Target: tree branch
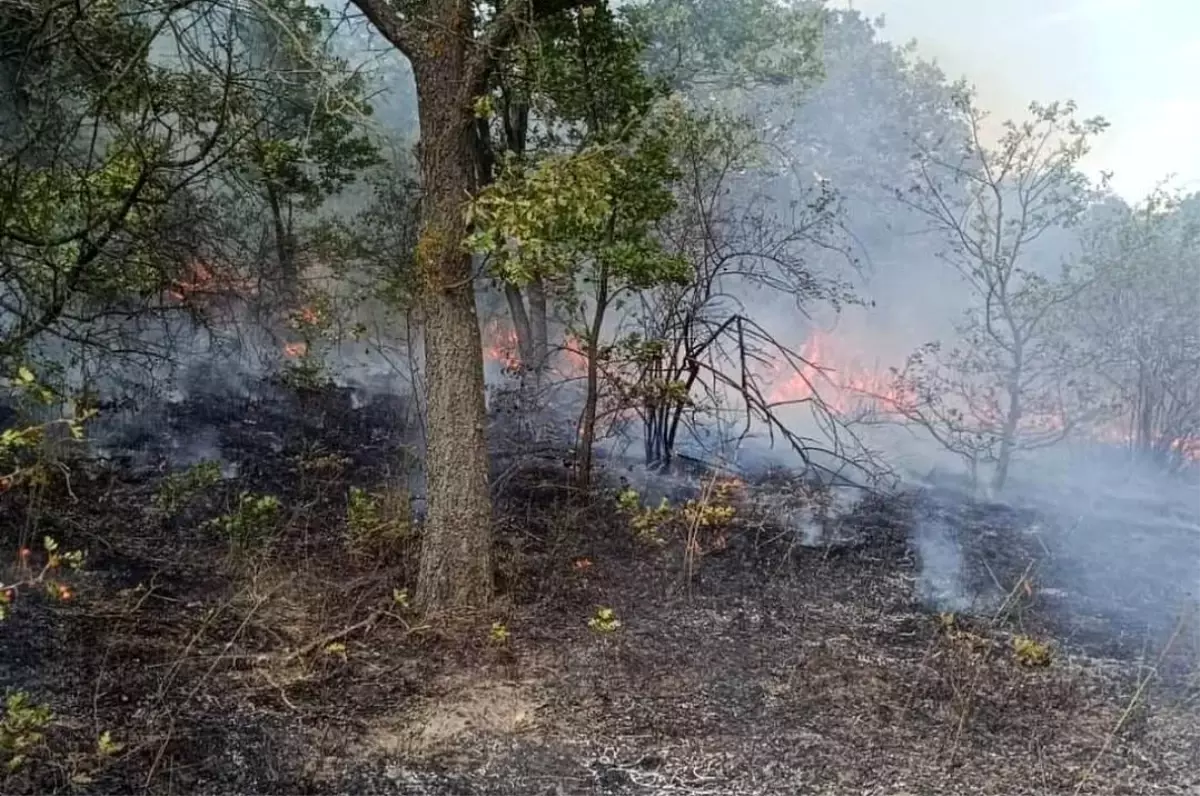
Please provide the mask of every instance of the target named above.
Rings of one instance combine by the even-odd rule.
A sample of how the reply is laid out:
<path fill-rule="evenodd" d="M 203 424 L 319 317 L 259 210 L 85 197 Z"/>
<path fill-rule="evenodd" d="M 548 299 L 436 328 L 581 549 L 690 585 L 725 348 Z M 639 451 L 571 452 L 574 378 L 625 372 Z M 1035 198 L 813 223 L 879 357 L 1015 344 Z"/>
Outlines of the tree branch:
<path fill-rule="evenodd" d="M 410 61 L 416 56 L 418 49 L 418 38 L 413 21 L 406 21 L 388 0 L 350 0 L 383 36 Z"/>
<path fill-rule="evenodd" d="M 466 84 L 472 87 L 472 95 L 483 93 L 487 78 L 495 67 L 502 51 L 514 40 L 523 21 L 530 22 L 574 8 L 595 7 L 600 0 L 515 0 L 504 5 L 486 27 L 477 41 L 466 67 Z M 378 2 L 378 0 L 353 0 L 357 4 Z"/>

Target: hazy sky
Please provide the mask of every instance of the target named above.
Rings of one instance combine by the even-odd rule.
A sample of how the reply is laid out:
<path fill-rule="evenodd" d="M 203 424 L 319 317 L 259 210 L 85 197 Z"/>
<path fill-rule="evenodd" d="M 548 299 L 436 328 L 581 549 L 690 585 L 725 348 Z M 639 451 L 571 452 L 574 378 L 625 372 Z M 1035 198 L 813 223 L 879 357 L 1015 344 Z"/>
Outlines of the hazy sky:
<path fill-rule="evenodd" d="M 1178 186 L 1200 191 L 1200 0 L 837 0 L 838 5 L 855 7 L 870 17 L 885 16 L 884 37 L 900 42 L 915 38 L 924 57 L 936 59 L 951 79 L 964 76 L 977 85 L 982 104 L 999 116 L 1019 116 L 1031 100 L 1075 99 L 1083 116 L 1103 115 L 1113 126 L 1100 138 L 1088 162 L 1089 171 L 1113 170 L 1115 188 L 1128 199 L 1138 199 L 1173 171 Z"/>

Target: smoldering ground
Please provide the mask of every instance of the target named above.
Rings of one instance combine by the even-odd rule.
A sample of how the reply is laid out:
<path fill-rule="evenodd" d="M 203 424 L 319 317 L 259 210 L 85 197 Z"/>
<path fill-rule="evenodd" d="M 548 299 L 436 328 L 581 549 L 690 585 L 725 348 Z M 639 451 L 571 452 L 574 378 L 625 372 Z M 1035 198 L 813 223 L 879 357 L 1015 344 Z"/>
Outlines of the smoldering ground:
<path fill-rule="evenodd" d="M 824 515 L 798 497 L 803 484 L 783 470 L 741 475 L 730 499 L 739 514 L 722 539 L 704 534 L 688 562 L 689 539 L 668 534 L 663 547 L 639 542 L 609 502 L 573 496 L 562 463 L 547 458 L 497 466 L 498 571 L 507 596 L 476 620 L 418 619 L 392 597 L 412 582 L 411 559 L 348 559 L 343 539 L 348 486 L 378 491 L 393 487 L 406 433 L 403 406 L 393 401 L 356 403 L 336 387 L 298 397 L 271 383 L 240 402 L 194 395 L 165 409 L 162 438 L 192 433 L 226 462 L 225 478 L 173 520 L 147 508 L 168 469 L 78 463 L 68 492 L 58 484 L 8 518 L 32 517 L 66 547 L 87 546 L 91 555 L 68 604 L 22 600 L 8 628 L 3 682 L 42 695 L 62 718 L 46 735 L 50 749 L 70 750 L 25 769 L 14 790 L 186 790 L 420 793 L 632 792 L 790 793 L 800 789 L 876 788 L 881 775 L 912 790 L 952 786 L 965 792 L 1055 792 L 1087 782 L 1086 792 L 1182 787 L 1197 726 L 1190 690 L 1195 638 L 1182 633 L 1158 646 L 1143 622 L 1158 597 L 1132 588 L 1125 596 L 1126 617 L 1083 599 L 1077 570 L 1062 568 L 1049 518 L 1034 511 L 974 502 L 945 486 L 871 495 Z M 200 522 L 246 489 L 280 496 L 287 519 L 254 558 L 230 558 L 229 541 Z M 643 489 L 689 488 L 675 499 L 702 494 L 710 472 L 689 476 L 632 475 Z M 1013 643 L 1027 637 L 1051 650 L 1048 667 L 1022 663 Z M 100 760 L 92 756 L 96 726 L 110 733 L 123 751 Z M 610 607 L 621 626 L 605 633 L 587 627 L 600 607 Z M 1133 545 L 1121 562 L 1125 578 L 1140 583 Z M 818 532 L 804 524 L 823 516 L 832 522 Z M 613 487 L 630 470 L 612 467 Z"/>

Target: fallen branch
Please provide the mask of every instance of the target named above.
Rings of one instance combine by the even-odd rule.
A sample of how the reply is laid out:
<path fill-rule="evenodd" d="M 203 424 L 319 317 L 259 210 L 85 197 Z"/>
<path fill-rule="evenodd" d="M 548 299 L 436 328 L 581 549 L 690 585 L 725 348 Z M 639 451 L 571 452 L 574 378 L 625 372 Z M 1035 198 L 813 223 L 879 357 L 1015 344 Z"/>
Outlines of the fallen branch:
<path fill-rule="evenodd" d="M 363 629 L 370 627 L 385 613 L 385 609 L 377 609 L 366 618 L 358 622 L 328 634 L 283 657 L 282 662 L 287 663 L 308 655 L 317 650 L 325 648 L 330 644 Z"/>

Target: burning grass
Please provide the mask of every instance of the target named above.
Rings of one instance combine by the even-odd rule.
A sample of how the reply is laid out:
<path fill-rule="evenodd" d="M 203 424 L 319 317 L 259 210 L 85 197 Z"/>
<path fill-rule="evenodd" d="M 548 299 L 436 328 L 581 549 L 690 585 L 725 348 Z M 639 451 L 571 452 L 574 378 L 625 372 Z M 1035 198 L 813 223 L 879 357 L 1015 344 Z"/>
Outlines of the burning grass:
<path fill-rule="evenodd" d="M 481 616 L 417 618 L 407 607 L 417 538 L 396 487 L 407 447 L 393 407 L 373 403 L 356 409 L 336 390 L 296 397 L 282 391 L 240 405 L 197 399 L 168 410 L 161 427 L 204 438 L 222 464 L 190 471 L 177 446 L 137 459 L 74 463 L 69 491 L 61 478 L 34 493 L 15 490 L 4 497 L 3 532 L 11 546 L 43 532 L 90 553 L 68 603 L 21 597 L 5 625 L 0 678 L 55 714 L 21 767 L 5 780 L 5 792 L 624 793 L 1175 793 L 1197 784 L 1193 755 L 1200 746 L 1200 647 L 1189 623 L 1168 615 L 1135 646 L 1121 620 L 1085 601 L 1068 611 L 1049 595 L 1061 575 L 1051 532 L 1028 533 L 1036 517 L 929 493 L 870 497 L 811 539 L 795 517 L 824 500 L 781 475 L 750 481 L 699 479 L 692 500 L 655 527 L 659 542 L 649 544 L 616 509 L 615 495 L 574 494 L 554 458 L 500 468 L 497 571 L 504 596 Z M 922 598 L 921 527 L 936 518 L 965 550 L 956 583 L 982 603 L 942 614 Z M 386 529 L 396 556 L 363 556 L 362 535 Z M 274 511 L 246 510 L 246 495 L 276 497 Z M 229 527 L 255 530 L 234 546 Z"/>

